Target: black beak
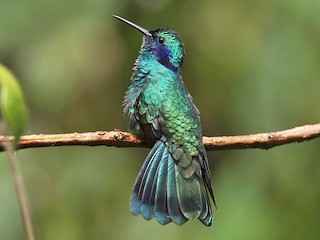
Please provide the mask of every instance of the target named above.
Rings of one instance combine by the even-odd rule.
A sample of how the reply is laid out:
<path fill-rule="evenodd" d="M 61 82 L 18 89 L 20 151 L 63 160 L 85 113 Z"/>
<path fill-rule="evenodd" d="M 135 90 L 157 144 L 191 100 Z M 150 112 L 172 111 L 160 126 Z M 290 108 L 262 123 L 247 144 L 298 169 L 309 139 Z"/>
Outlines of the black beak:
<path fill-rule="evenodd" d="M 148 37 L 152 37 L 152 34 L 147 30 L 139 26 L 138 25 L 131 22 L 121 17 L 116 15 L 111 15 L 114 17 L 122 21 L 135 28 L 141 32 L 146 36 Z"/>

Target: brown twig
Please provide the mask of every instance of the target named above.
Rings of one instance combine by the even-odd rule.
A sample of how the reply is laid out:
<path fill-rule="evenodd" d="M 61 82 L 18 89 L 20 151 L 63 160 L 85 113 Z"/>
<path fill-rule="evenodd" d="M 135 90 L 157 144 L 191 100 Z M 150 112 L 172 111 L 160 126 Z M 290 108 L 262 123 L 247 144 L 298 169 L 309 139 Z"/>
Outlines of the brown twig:
<path fill-rule="evenodd" d="M 4 148 L 6 151 L 11 170 L 15 189 L 22 219 L 23 221 L 24 228 L 26 232 L 28 240 L 36 240 L 36 238 L 32 220 L 27 200 L 26 194 L 24 188 L 24 184 L 22 178 L 21 173 L 18 162 L 14 153 L 13 146 L 12 147 L 13 142 L 12 141 L 8 141 L 8 139 L 3 139 L 5 140 L 1 143 Z"/>
<path fill-rule="evenodd" d="M 320 124 L 315 124 L 313 125 L 307 125 L 281 131 L 265 133 L 237 136 L 205 137 L 203 137 L 203 142 L 207 150 L 239 149 L 254 148 L 268 149 L 277 146 L 289 143 L 306 141 L 320 136 Z M 52 134 L 29 135 L 21 137 L 20 149 L 29 148 L 45 147 L 64 146 L 76 145 L 97 146 L 102 145 L 106 146 L 127 147 L 147 147 L 145 142 L 132 134 L 118 130 L 108 132 L 102 131 L 82 133 Z M 0 151 L 4 151 L 4 141 L 9 138 L 5 136 L 0 136 Z M 13 139 L 13 136 L 8 139 Z"/>

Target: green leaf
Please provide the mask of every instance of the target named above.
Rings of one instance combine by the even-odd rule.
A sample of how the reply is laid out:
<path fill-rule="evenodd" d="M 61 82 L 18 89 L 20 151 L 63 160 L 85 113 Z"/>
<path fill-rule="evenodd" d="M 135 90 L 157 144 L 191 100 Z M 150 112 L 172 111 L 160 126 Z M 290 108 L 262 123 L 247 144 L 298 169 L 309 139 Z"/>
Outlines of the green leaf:
<path fill-rule="evenodd" d="M 3 118 L 8 128 L 10 134 L 14 135 L 16 139 L 14 143 L 18 143 L 19 139 L 23 132 L 28 118 L 28 113 L 23 94 L 21 89 L 17 80 L 11 71 L 1 64 L 0 65 L 0 106 Z"/>

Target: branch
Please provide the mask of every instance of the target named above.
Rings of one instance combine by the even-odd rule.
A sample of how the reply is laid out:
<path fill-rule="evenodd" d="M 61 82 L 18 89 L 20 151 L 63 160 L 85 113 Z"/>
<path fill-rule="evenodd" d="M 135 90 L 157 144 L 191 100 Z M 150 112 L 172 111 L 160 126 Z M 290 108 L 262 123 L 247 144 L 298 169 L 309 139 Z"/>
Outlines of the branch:
<path fill-rule="evenodd" d="M 20 211 L 24 227 L 28 240 L 36 240 L 35 232 L 34 227 L 31 216 L 30 209 L 27 202 L 27 198 L 24 187 L 24 184 L 16 155 L 14 154 L 14 150 L 12 145 L 13 141 L 11 143 L 7 141 L 8 142 L 3 142 L 3 146 L 6 150 L 7 155 L 12 174 L 13 181 L 16 193 Z"/>
<path fill-rule="evenodd" d="M 294 142 L 300 142 L 310 140 L 314 138 L 320 137 L 320 124 L 316 124 L 312 125 L 307 125 L 281 131 L 266 133 L 255 134 L 236 136 L 206 137 L 203 137 L 203 142 L 207 150 L 241 149 L 253 148 L 268 149 L 277 146 Z M 108 132 L 102 131 L 82 133 L 52 134 L 27 135 L 21 137 L 20 149 L 29 148 L 45 147 L 64 146 L 76 145 L 95 146 L 103 145 L 105 146 L 128 147 L 147 147 L 147 144 L 136 136 L 127 132 L 123 132 L 118 130 Z M 15 139 L 12 137 L 0 136 L 0 151 L 5 151 L 4 145 L 5 141 Z"/>

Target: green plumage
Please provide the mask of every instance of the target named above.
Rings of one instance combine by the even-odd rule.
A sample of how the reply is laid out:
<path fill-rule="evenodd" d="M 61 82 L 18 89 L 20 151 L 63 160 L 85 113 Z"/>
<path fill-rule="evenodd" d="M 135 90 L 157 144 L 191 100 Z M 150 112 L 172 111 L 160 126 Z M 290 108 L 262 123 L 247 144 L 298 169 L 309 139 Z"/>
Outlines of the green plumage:
<path fill-rule="evenodd" d="M 195 106 L 191 97 L 182 80 L 181 69 L 185 54 L 183 44 L 176 32 L 166 28 L 148 31 L 122 18 L 114 16 L 140 30 L 144 35 L 143 42 L 138 59 L 136 60 L 132 80 L 132 84 L 126 94 L 124 104 L 124 112 L 128 120 L 130 129 L 141 137 L 146 139 L 149 145 L 153 146 L 140 171 L 134 186 L 130 202 L 130 210 L 134 215 L 141 214 L 148 221 L 154 217 L 163 225 L 172 222 L 181 225 L 190 219 L 198 219 L 209 227 L 212 223 L 212 213 L 208 192 L 214 200 L 211 184 L 211 177 L 205 150 L 203 145 L 199 111 Z"/>

